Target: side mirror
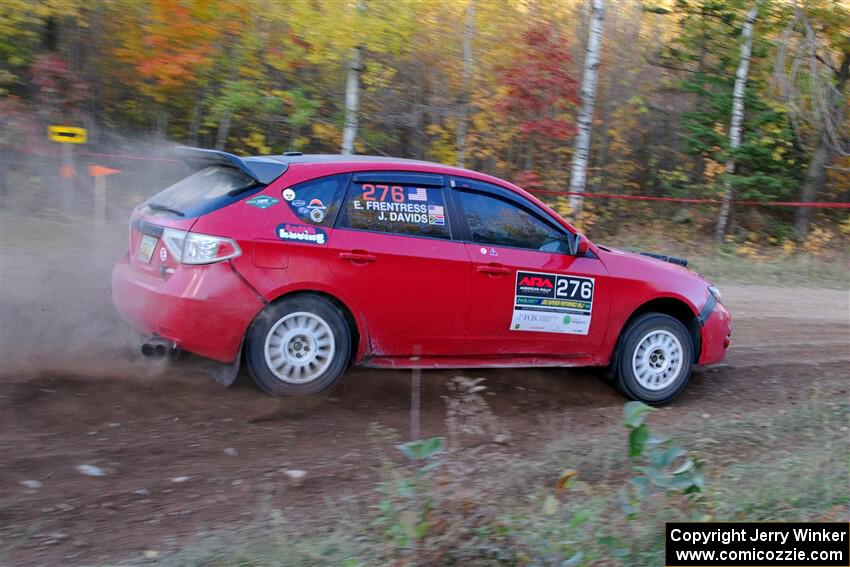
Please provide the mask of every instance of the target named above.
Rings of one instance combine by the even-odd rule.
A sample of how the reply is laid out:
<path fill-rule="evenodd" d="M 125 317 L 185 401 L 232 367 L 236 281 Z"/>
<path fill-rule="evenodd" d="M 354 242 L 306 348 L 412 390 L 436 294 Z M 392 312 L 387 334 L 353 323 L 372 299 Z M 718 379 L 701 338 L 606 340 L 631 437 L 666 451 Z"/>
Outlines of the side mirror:
<path fill-rule="evenodd" d="M 576 254 L 578 256 L 585 256 L 589 248 L 589 241 L 586 236 L 582 234 L 577 234 L 577 239 L 578 237 Z"/>

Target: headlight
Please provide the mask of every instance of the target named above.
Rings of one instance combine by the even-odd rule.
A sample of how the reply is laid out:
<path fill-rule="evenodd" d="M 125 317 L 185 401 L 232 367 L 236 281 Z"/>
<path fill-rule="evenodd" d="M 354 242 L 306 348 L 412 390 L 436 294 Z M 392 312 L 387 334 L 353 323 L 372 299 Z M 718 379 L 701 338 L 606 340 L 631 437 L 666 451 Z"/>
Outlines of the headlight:
<path fill-rule="evenodd" d="M 218 262 L 239 256 L 241 251 L 237 243 L 231 239 L 165 228 L 163 232 L 162 240 L 175 259 L 180 263 L 194 265 L 208 264 Z"/>
<path fill-rule="evenodd" d="M 723 302 L 722 298 L 722 294 L 718 288 L 712 285 L 711 285 L 707 287 L 710 294 L 720 303 L 722 304 Z"/>

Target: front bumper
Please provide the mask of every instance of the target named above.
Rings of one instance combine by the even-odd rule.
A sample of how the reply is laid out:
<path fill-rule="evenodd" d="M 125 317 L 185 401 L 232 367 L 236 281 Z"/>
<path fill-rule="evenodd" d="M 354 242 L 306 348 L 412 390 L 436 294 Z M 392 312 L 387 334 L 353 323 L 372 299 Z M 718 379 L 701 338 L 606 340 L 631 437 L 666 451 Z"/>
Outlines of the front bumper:
<path fill-rule="evenodd" d="M 233 270 L 228 261 L 202 266 L 181 266 L 167 279 L 141 273 L 130 266 L 128 255 L 124 255 L 115 265 L 112 276 L 112 292 L 113 302 L 118 312 L 127 323 L 144 334 L 157 335 L 174 342 L 178 348 L 221 362 L 230 363 L 236 359 L 242 339 L 249 324 L 264 305 L 256 294 Z"/>
<path fill-rule="evenodd" d="M 722 361 L 731 342 L 731 316 L 724 306 L 718 302 L 710 313 L 706 315 L 701 328 L 701 352 L 698 364 L 712 364 Z"/>

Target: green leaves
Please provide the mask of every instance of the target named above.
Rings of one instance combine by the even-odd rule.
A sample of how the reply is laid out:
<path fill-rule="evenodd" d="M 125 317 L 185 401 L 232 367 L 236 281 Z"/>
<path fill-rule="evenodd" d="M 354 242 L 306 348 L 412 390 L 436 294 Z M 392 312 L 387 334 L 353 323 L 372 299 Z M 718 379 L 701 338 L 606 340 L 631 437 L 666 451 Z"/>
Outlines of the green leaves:
<path fill-rule="evenodd" d="M 636 501 L 627 504 L 629 517 L 636 514 L 639 501 L 648 495 L 653 487 L 666 491 L 680 492 L 689 496 L 699 495 L 704 490 L 704 480 L 699 462 L 689 456 L 685 449 L 671 444 L 669 439 L 651 435 L 648 425 L 644 422 L 652 408 L 640 402 L 629 402 L 623 407 L 623 425 L 629 430 L 628 441 L 629 458 L 636 459 L 643 457 L 645 464 L 635 468 L 641 475 L 630 479 L 630 485 Z"/>
<path fill-rule="evenodd" d="M 654 409 L 642 402 L 632 401 L 624 405 L 623 413 L 624 425 L 629 428 L 637 428 L 644 422 L 646 415 Z"/>
<path fill-rule="evenodd" d="M 445 450 L 446 444 L 445 438 L 441 437 L 432 437 L 428 438 L 404 443 L 396 446 L 408 459 L 415 460 L 422 460 L 431 458 Z"/>
<path fill-rule="evenodd" d="M 649 437 L 649 428 L 645 425 L 640 425 L 640 426 L 631 430 L 629 434 L 629 457 L 634 458 L 641 456 L 643 454 L 644 448 Z"/>

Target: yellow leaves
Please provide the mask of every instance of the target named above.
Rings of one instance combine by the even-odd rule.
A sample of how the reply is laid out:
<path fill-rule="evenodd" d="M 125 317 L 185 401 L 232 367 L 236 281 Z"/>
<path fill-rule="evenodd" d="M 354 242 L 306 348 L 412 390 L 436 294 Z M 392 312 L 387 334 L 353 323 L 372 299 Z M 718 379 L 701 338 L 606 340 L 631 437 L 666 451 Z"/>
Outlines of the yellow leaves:
<path fill-rule="evenodd" d="M 256 130 L 252 130 L 248 136 L 241 138 L 241 142 L 244 147 L 253 150 L 246 153 L 265 155 L 271 153 L 271 148 L 265 144 L 265 136 Z"/>
<path fill-rule="evenodd" d="M 565 196 L 557 196 L 554 203 L 552 207 L 560 216 L 566 219 L 570 219 L 573 215 L 574 211 L 569 204 L 569 199 Z"/>
<path fill-rule="evenodd" d="M 839 231 L 842 235 L 850 236 L 850 214 L 848 217 L 838 225 Z"/>
<path fill-rule="evenodd" d="M 803 248 L 808 252 L 812 254 L 818 254 L 824 251 L 828 243 L 835 237 L 835 233 L 831 230 L 827 228 L 823 228 L 819 226 L 814 226 L 803 244 Z"/>
<path fill-rule="evenodd" d="M 342 140 L 342 134 L 340 130 L 334 126 L 330 124 L 318 122 L 314 122 L 311 127 L 313 139 L 319 142 L 324 147 L 335 151 L 340 147 Z"/>
<path fill-rule="evenodd" d="M 754 260 L 761 259 L 761 255 L 759 251 L 754 242 L 748 240 L 740 244 L 736 249 L 736 254 L 744 257 L 754 259 Z"/>
<path fill-rule="evenodd" d="M 706 179 L 710 181 L 721 175 L 726 172 L 725 164 L 716 161 L 710 158 L 704 158 L 704 170 L 703 174 Z"/>
<path fill-rule="evenodd" d="M 454 164 L 456 161 L 456 156 L 453 133 L 455 129 L 454 125 L 449 124 L 445 127 L 438 124 L 432 124 L 427 127 L 427 132 L 431 139 L 426 155 L 427 159 L 446 164 Z"/>
<path fill-rule="evenodd" d="M 769 108 L 775 112 L 783 114 L 787 114 L 789 110 L 788 106 L 780 100 L 771 98 L 767 98 L 762 101 L 769 107 Z"/>

